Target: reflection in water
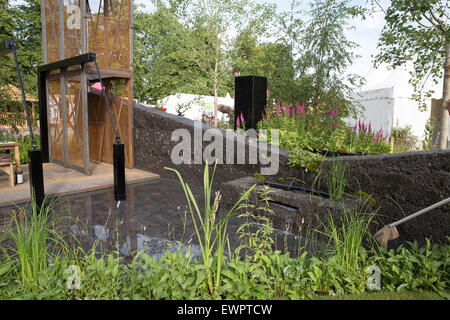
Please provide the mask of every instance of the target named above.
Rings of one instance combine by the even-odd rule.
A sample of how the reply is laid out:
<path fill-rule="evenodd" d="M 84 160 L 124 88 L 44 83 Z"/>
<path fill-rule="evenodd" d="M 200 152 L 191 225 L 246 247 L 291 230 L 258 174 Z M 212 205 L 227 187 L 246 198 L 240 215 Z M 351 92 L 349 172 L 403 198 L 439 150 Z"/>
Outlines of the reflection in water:
<path fill-rule="evenodd" d="M 55 209 L 57 215 L 56 219 L 63 225 L 73 244 L 89 249 L 95 246 L 96 250 L 116 251 L 126 258 L 138 251 L 143 251 L 152 256 L 160 258 L 166 250 L 177 251 L 189 250 L 194 257 L 199 257 L 201 253 L 191 216 L 187 209 L 187 202 L 182 188 L 177 180 L 162 179 L 144 184 L 127 186 L 127 201 L 123 201 L 119 204 L 114 201 L 114 193 L 111 189 L 70 196 L 59 199 Z M 228 226 L 229 240 L 232 251 L 242 242 L 236 231 L 243 221 L 234 216 L 230 221 Z M 289 247 L 294 248 L 298 242 L 295 236 L 275 229 L 275 247 L 282 250 L 287 242 Z M 190 186 L 200 208 L 203 212 L 204 201 L 202 189 L 194 186 Z M 12 207 L 0 209 L 0 217 L 3 221 L 8 217 Z"/>

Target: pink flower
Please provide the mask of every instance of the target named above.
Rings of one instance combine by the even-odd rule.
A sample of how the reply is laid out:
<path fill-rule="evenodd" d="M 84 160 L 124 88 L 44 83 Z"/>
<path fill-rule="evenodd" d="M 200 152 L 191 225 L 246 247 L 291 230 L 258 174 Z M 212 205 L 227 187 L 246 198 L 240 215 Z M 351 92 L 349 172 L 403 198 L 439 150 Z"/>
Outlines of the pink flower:
<path fill-rule="evenodd" d="M 330 117 L 334 117 L 335 116 L 334 111 L 335 110 L 330 109 L 329 113 Z"/>
<path fill-rule="evenodd" d="M 357 128 L 357 124 L 355 124 L 353 131 L 356 132 Z"/>
<path fill-rule="evenodd" d="M 245 123 L 243 115 L 243 113 L 241 113 L 240 118 L 242 123 Z"/>
<path fill-rule="evenodd" d="M 334 123 L 333 126 L 335 129 L 339 126 L 338 125 L 337 123 Z"/>
<path fill-rule="evenodd" d="M 305 116 L 305 108 L 304 103 L 303 103 L 300 109 L 302 118 L 306 117 Z"/>
<path fill-rule="evenodd" d="M 290 108 L 287 102 L 285 109 L 284 107 L 284 113 L 285 115 L 289 115 L 290 113 Z"/>
<path fill-rule="evenodd" d="M 237 127 L 240 127 L 240 121 L 238 116 L 236 123 Z"/>
<path fill-rule="evenodd" d="M 234 76 L 237 77 L 241 76 L 240 75 L 240 72 L 234 72 Z"/>

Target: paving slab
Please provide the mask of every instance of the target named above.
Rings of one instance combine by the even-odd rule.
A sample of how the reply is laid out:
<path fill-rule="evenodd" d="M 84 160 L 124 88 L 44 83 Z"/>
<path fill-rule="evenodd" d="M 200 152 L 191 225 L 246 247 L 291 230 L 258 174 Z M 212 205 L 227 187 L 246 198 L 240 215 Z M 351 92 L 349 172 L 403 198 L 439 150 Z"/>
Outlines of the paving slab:
<path fill-rule="evenodd" d="M 63 196 L 106 189 L 114 187 L 113 165 L 102 163 L 97 165 L 93 171 L 92 175 L 88 176 L 80 172 L 52 163 L 47 163 L 43 165 L 44 175 L 44 187 L 46 195 Z M 24 175 L 24 183 L 13 187 L 8 186 L 8 176 L 0 171 L 0 207 L 9 206 L 13 204 L 27 203 L 30 199 L 30 188 L 29 183 L 28 166 L 22 168 Z M 160 179 L 159 175 L 144 171 L 135 169 L 126 169 L 125 173 L 127 185 Z"/>

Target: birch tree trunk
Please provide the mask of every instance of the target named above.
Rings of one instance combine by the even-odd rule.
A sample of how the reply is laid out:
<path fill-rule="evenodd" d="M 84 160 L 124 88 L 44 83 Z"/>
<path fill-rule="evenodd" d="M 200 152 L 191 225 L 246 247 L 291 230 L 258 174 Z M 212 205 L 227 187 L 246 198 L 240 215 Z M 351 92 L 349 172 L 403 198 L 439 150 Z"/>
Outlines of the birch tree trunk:
<path fill-rule="evenodd" d="M 445 109 L 446 104 L 450 99 L 450 44 L 448 44 L 446 50 L 446 55 L 444 76 L 443 87 L 443 100 L 442 98 L 443 103 L 441 108 L 440 125 L 440 135 L 439 133 L 440 139 L 439 148 L 442 150 L 447 149 L 448 137 L 448 127 L 449 115 L 447 109 Z"/>

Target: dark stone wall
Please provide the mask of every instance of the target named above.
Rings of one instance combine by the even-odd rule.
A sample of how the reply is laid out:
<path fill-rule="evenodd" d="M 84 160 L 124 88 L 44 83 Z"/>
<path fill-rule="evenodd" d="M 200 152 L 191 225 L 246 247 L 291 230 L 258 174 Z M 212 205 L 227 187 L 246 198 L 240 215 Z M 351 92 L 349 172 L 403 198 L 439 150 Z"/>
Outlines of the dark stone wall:
<path fill-rule="evenodd" d="M 450 197 L 450 150 L 443 151 L 429 151 L 387 155 L 347 157 L 338 157 L 337 161 L 344 161 L 348 164 L 350 173 L 349 192 L 355 192 L 360 189 L 373 196 L 376 201 L 377 206 L 380 206 L 378 221 L 382 224 L 388 224 L 394 222 Z M 437 242 L 444 243 L 449 242 L 446 238 L 450 236 L 450 205 L 448 204 L 442 207 L 435 209 L 397 227 L 400 234 L 400 240 L 417 240 L 422 241 L 427 237 Z M 325 168 L 330 166 L 331 160 L 323 164 Z"/>
<path fill-rule="evenodd" d="M 336 158 L 349 164 L 350 182 L 347 192 L 352 193 L 361 190 L 371 195 L 376 201 L 376 205 L 380 207 L 378 221 L 382 225 L 394 222 L 442 200 L 450 196 L 450 150 L 389 155 L 371 156 L 349 156 Z M 135 167 L 139 169 L 153 172 L 165 177 L 176 178 L 175 174 L 164 169 L 164 167 L 169 167 L 179 170 L 185 181 L 195 185 L 203 186 L 203 175 L 204 165 L 174 165 L 170 158 L 173 147 L 179 142 L 171 142 L 171 136 L 173 131 L 180 128 L 188 130 L 193 136 L 194 122 L 188 119 L 172 115 L 150 108 L 134 104 L 135 156 Z M 450 225 L 449 221 L 450 205 L 446 205 L 399 226 L 400 241 L 409 240 L 418 240 L 422 242 L 426 237 L 441 243 L 447 242 L 446 237 L 450 236 Z M 260 172 L 260 165 L 218 165 L 213 186 L 219 188 L 224 183 Z M 288 151 L 280 149 L 278 155 L 280 159 L 280 167 L 278 177 L 294 177 L 311 184 L 315 176 L 302 170 L 292 170 L 286 164 L 288 157 Z M 322 168 L 326 171 L 332 161 L 325 161 Z M 248 142 L 245 142 L 247 156 L 251 148 Z M 203 132 L 213 127 L 203 124 Z M 203 149 L 210 143 L 203 143 Z M 219 129 L 224 136 L 225 130 Z"/>
<path fill-rule="evenodd" d="M 164 167 L 169 167 L 178 170 L 186 182 L 192 184 L 202 186 L 203 180 L 204 164 L 189 164 L 177 165 L 173 164 L 170 157 L 172 150 L 180 141 L 171 142 L 172 132 L 177 129 L 187 129 L 193 138 L 194 132 L 194 121 L 181 117 L 165 113 L 155 109 L 135 104 L 134 107 L 134 116 L 135 144 L 134 148 L 135 152 L 135 167 L 139 169 L 150 171 L 165 177 L 177 178 L 174 173 L 164 169 Z M 217 166 L 214 182 L 214 185 L 218 187 L 225 182 L 247 176 L 251 176 L 260 171 L 261 167 L 259 164 L 254 165 L 242 164 L 231 165 L 223 164 Z M 306 178 L 303 171 L 293 170 L 286 165 L 288 154 L 288 150 L 280 149 L 278 154 L 272 154 L 280 158 L 280 175 L 287 176 L 296 176 L 302 179 Z M 247 142 L 237 142 L 237 133 L 231 135 L 236 139 L 234 155 L 236 161 L 237 149 L 243 143 L 245 145 L 247 164 L 250 152 L 255 152 L 255 149 Z M 203 133 L 209 129 L 216 129 L 220 132 L 224 147 L 226 144 L 225 138 L 226 131 L 206 124 L 202 124 Z M 202 146 L 202 150 L 211 143 L 206 141 Z M 194 150 L 194 144 L 192 140 L 191 149 L 193 153 Z M 223 162 L 226 163 L 226 155 L 224 151 L 224 158 Z M 268 154 L 271 154 L 270 149 Z"/>

